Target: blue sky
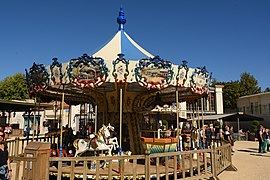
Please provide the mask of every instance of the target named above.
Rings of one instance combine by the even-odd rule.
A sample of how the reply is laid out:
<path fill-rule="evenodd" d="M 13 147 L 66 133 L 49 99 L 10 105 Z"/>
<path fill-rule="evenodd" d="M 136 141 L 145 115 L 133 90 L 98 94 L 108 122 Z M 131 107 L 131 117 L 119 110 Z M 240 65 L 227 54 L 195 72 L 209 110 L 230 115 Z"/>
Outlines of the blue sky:
<path fill-rule="evenodd" d="M 181 60 L 188 60 L 188 67 L 199 67 L 206 66 L 208 71 L 213 73 L 213 77 L 219 81 L 239 80 L 241 73 L 248 72 L 254 76 L 263 90 L 270 85 L 269 71 L 270 59 L 270 0 L 165 0 L 71 0 L 1 0 L 0 5 L 0 57 L 1 61 L 0 72 L 0 80 L 19 72 L 23 73 L 32 66 L 33 62 L 50 65 L 53 57 L 57 57 L 60 62 L 67 62 L 71 59 L 78 57 L 85 53 L 92 54 L 112 38 L 118 30 L 116 20 L 121 3 L 124 9 L 127 20 L 125 27 L 126 32 L 139 44 L 153 55 L 157 55 L 176 64 L 181 64 Z"/>

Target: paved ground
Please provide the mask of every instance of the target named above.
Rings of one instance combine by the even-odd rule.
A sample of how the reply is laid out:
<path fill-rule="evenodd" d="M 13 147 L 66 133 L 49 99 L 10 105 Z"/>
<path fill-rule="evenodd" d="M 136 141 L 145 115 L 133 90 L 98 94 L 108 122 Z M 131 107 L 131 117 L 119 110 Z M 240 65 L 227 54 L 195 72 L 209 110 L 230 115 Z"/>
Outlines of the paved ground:
<path fill-rule="evenodd" d="M 233 157 L 232 155 L 233 164 L 237 169 L 237 171 L 230 170 L 226 170 L 217 177 L 221 180 L 270 180 L 270 152 L 264 153 L 258 153 L 258 142 L 246 141 L 237 141 L 235 143 Z"/>

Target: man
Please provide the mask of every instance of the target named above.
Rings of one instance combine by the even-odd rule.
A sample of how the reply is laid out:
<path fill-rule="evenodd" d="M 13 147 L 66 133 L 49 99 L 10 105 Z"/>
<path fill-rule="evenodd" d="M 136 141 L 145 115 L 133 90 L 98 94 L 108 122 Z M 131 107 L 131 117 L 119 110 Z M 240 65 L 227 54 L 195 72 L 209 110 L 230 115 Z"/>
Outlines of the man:
<path fill-rule="evenodd" d="M 258 140 L 259 144 L 259 147 L 258 152 L 261 153 L 262 151 L 262 147 L 263 137 L 262 136 L 263 132 L 262 129 L 263 131 L 263 126 L 261 125 L 259 125 L 259 127 L 256 133 L 257 133 Z"/>
<path fill-rule="evenodd" d="M 141 131 L 147 131 L 152 129 L 152 123 L 151 125 L 150 120 L 148 116 L 147 117 L 146 115 L 145 120 L 142 125 L 141 129 L 143 130 Z M 148 132 L 143 132 L 142 136 L 149 137 L 151 137 L 151 134 Z"/>

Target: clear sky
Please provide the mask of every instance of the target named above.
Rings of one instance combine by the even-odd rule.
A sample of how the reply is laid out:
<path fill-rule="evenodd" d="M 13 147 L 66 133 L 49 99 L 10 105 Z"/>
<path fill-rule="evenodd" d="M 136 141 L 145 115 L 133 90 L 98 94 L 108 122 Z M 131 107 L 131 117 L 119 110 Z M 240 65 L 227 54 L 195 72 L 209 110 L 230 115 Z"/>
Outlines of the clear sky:
<path fill-rule="evenodd" d="M 181 64 L 181 60 L 188 60 L 188 67 L 199 67 L 206 66 L 207 70 L 213 73 L 213 77 L 218 81 L 240 80 L 240 73 L 248 72 L 256 78 L 262 90 L 270 86 L 269 70 L 270 66 L 270 0 L 125 0 L 23 0 L 1 0 L 0 5 L 0 80 L 19 72 L 23 73 L 32 66 L 33 62 L 50 65 L 53 57 L 57 57 L 60 62 L 67 62 L 71 59 L 78 57 L 85 53 L 91 55 L 100 48 L 114 36 L 118 29 L 116 19 L 122 3 L 127 21 L 125 25 L 125 31 L 140 45 L 152 54 L 157 55 L 176 64 Z"/>

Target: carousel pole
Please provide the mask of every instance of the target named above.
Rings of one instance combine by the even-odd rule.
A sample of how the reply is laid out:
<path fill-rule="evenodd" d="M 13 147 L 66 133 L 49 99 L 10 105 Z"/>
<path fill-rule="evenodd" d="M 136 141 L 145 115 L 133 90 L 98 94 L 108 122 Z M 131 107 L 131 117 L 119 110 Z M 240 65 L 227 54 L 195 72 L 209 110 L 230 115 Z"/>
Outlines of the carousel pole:
<path fill-rule="evenodd" d="M 123 97 L 122 86 L 120 89 L 120 150 L 122 147 L 122 110 L 123 112 L 122 105 Z"/>
<path fill-rule="evenodd" d="M 120 123 L 119 121 L 120 132 L 119 136 L 120 140 L 119 155 L 122 156 L 122 111 L 123 111 L 122 107 L 123 95 L 123 90 L 121 85 L 120 90 Z M 119 164 L 119 169 L 118 167 L 119 173 L 122 173 L 122 168 L 121 164 L 122 162 L 120 159 Z"/>
<path fill-rule="evenodd" d="M 62 96 L 61 109 L 61 123 L 59 124 L 60 126 L 60 149 L 59 147 L 60 151 L 60 157 L 62 157 L 63 143 L 63 131 L 62 133 L 63 129 L 63 125 L 62 127 L 63 121 L 64 117 L 63 119 L 64 113 L 64 97 L 65 95 L 63 90 Z M 64 91 L 64 87 L 63 85 L 63 89 Z"/>
<path fill-rule="evenodd" d="M 34 105 L 35 103 L 34 107 L 35 105 L 34 114 L 34 129 L 32 137 L 32 138 L 34 142 L 34 138 L 36 130 L 37 130 L 36 125 L 36 95 L 34 99 Z"/>
<path fill-rule="evenodd" d="M 97 125 L 98 111 L 98 107 L 99 106 L 95 105 L 95 131 L 97 134 Z"/>
<path fill-rule="evenodd" d="M 176 133 L 177 143 L 177 151 L 180 152 L 180 143 L 179 132 L 180 134 L 179 129 L 179 94 L 177 86 L 176 88 L 176 106 L 177 110 L 176 108 L 177 119 L 176 117 L 177 123 L 177 133 L 176 131 L 177 135 Z M 177 158 L 177 169 L 180 169 L 180 154 Z"/>
<path fill-rule="evenodd" d="M 202 128 L 204 125 L 204 101 L 202 97 L 201 100 L 201 104 L 202 118 Z"/>
<path fill-rule="evenodd" d="M 178 151 L 180 149 L 179 138 L 179 95 L 177 87 L 176 89 L 176 109 L 177 107 L 176 111 L 177 115 L 176 121 L 177 119 L 177 131 L 176 134 L 177 132 L 176 136 L 178 140 L 177 149 Z"/>
<path fill-rule="evenodd" d="M 198 114 L 197 117 L 197 125 L 198 127 L 196 128 L 200 129 L 201 127 L 200 122 L 199 109 L 199 99 L 196 104 Z"/>

